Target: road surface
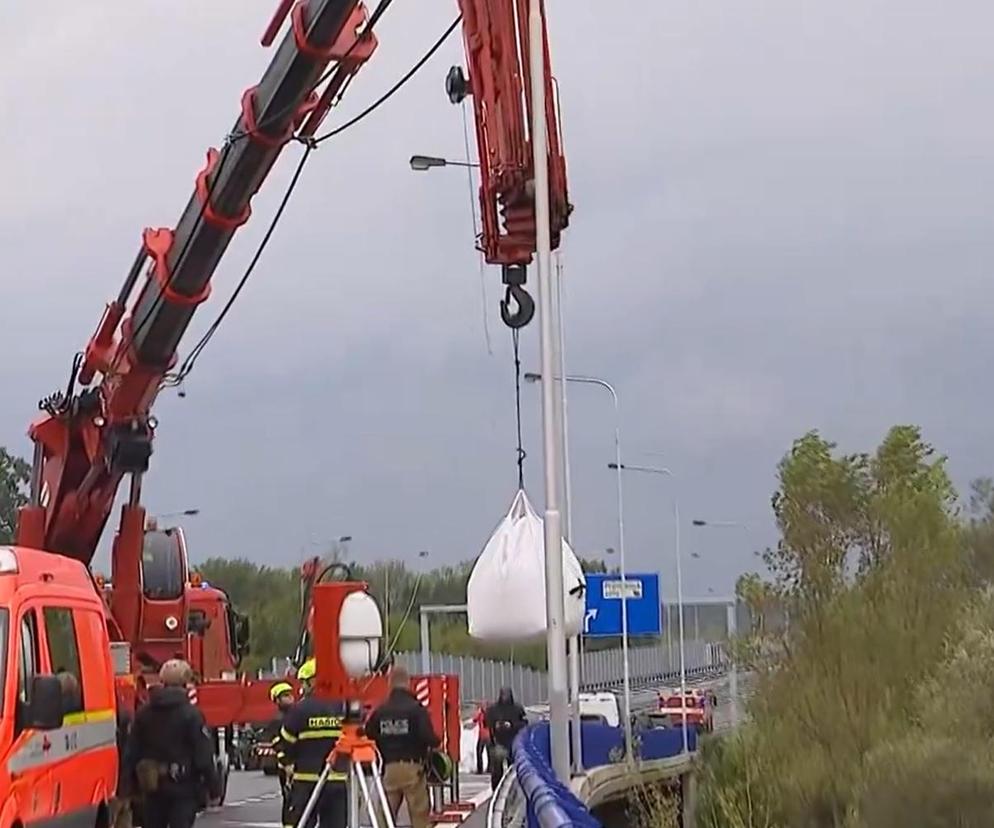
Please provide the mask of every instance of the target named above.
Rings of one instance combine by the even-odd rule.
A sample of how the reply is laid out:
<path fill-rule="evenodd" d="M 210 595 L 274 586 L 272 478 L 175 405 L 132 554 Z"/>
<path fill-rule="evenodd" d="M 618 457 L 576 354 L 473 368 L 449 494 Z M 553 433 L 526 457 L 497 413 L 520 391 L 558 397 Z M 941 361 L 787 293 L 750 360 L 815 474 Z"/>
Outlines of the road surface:
<path fill-rule="evenodd" d="M 223 807 L 209 810 L 201 814 L 197 821 L 198 828 L 281 828 L 281 801 L 278 782 L 275 777 L 267 777 L 260 771 L 235 771 L 230 774 L 226 803 Z M 489 790 L 489 777 L 463 774 L 460 782 L 462 800 L 467 800 L 480 793 Z M 398 823 L 398 828 L 411 825 L 405 809 L 402 809 Z M 362 825 L 370 825 L 369 819 L 363 819 Z"/>

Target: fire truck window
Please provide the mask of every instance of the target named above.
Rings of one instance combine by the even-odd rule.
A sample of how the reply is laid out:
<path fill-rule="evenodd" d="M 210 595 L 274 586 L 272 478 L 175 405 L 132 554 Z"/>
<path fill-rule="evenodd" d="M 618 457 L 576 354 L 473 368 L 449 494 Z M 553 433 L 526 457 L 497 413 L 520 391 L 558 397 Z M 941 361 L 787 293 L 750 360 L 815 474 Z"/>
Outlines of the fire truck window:
<path fill-rule="evenodd" d="M 77 636 L 72 611 L 67 608 L 46 607 L 43 612 L 49 655 L 53 673 L 59 678 L 63 688 L 64 706 L 64 713 L 73 713 L 83 711 L 82 677 Z"/>
<path fill-rule="evenodd" d="M 182 596 L 185 584 L 181 564 L 180 551 L 176 535 L 167 531 L 147 531 L 144 537 L 142 559 L 142 579 L 146 597 L 158 600 L 174 600 Z"/>
<path fill-rule="evenodd" d="M 38 662 L 37 627 L 34 611 L 28 611 L 22 618 L 20 628 L 19 666 L 18 681 L 18 698 L 23 703 L 29 702 L 31 678 L 38 672 Z"/>
<path fill-rule="evenodd" d="M 16 731 L 20 732 L 23 728 L 21 717 L 22 710 L 29 700 L 31 681 L 32 677 L 37 674 L 39 667 L 39 655 L 36 616 L 33 610 L 29 610 L 21 617 L 18 667 L 18 707 L 16 719 Z"/>

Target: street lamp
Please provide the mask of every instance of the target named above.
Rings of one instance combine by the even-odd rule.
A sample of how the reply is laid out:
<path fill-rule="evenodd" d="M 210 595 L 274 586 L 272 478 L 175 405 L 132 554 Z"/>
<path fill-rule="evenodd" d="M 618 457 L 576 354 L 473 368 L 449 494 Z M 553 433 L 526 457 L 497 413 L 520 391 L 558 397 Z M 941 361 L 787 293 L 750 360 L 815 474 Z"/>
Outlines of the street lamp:
<path fill-rule="evenodd" d="M 415 171 L 426 171 L 432 168 L 450 166 L 473 168 L 477 168 L 481 165 L 473 162 L 452 160 L 434 156 L 418 155 L 412 155 L 409 161 L 411 169 Z"/>
<path fill-rule="evenodd" d="M 691 524 L 695 527 L 728 528 L 747 528 L 746 524 L 733 521 L 710 521 L 699 519 L 693 519 Z"/>
<path fill-rule="evenodd" d="M 626 565 L 624 539 L 623 500 L 623 490 L 621 464 L 620 409 L 617 392 L 609 382 L 595 377 L 572 375 L 565 375 L 565 381 L 573 383 L 595 385 L 607 390 L 611 394 L 615 412 L 614 437 L 617 478 L 618 544 L 620 577 L 622 584 L 622 634 L 624 709 L 626 752 L 630 762 L 634 758 L 631 718 L 631 698 L 628 623 L 627 569 Z M 528 382 L 538 382 L 543 379 L 540 373 L 529 372 L 524 374 L 524 379 Z"/>
<path fill-rule="evenodd" d="M 729 688 L 731 712 L 731 717 L 733 725 L 738 721 L 738 674 L 735 662 L 731 660 L 729 679 Z M 699 528 L 733 528 L 748 529 L 747 524 L 731 521 L 710 521 L 699 519 L 693 519 L 692 526 Z M 727 608 L 726 623 L 729 641 L 737 634 L 737 598 L 733 598 Z"/>
<path fill-rule="evenodd" d="M 167 513 L 163 513 L 151 516 L 154 518 L 160 520 L 166 518 L 189 517 L 199 515 L 200 511 L 198 507 L 189 509 Z"/>
<path fill-rule="evenodd" d="M 683 749 L 685 753 L 689 752 L 687 725 L 686 696 L 686 670 L 683 593 L 682 584 L 682 571 L 680 537 L 680 521 L 678 500 L 675 496 L 673 500 L 677 586 L 679 653 L 679 665 L 682 703 L 682 711 Z M 609 463 L 608 467 L 617 471 L 619 475 L 624 471 L 660 475 L 675 478 L 674 473 L 670 469 L 663 467 L 654 467 L 635 465 L 624 465 L 619 462 Z"/>
<path fill-rule="evenodd" d="M 199 515 L 200 511 L 198 507 L 184 510 L 146 516 L 145 525 L 146 530 L 157 531 L 161 521 L 165 519 L 170 519 L 182 517 L 191 517 Z"/>

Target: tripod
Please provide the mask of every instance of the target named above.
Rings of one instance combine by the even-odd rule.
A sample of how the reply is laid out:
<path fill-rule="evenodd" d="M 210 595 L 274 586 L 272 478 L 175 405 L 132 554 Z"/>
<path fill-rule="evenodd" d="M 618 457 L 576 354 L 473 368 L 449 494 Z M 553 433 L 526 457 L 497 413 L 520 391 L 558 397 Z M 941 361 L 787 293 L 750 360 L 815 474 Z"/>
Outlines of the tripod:
<path fill-rule="evenodd" d="M 359 724 L 345 723 L 343 731 L 327 760 L 296 827 L 306 828 L 324 787 L 333 769 L 340 771 L 348 767 L 348 828 L 360 828 L 360 814 L 364 811 L 369 817 L 373 828 L 381 828 L 378 814 L 382 814 L 382 828 L 396 828 L 387 799 L 380 771 L 380 763 L 375 743 L 363 735 Z"/>

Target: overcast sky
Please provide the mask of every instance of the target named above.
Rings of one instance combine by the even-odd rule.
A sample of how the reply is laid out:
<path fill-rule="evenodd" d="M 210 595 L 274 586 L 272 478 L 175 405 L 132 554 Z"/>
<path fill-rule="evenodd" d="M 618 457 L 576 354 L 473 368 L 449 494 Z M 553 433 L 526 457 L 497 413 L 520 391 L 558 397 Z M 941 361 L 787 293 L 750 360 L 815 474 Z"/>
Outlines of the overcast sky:
<path fill-rule="evenodd" d="M 949 458 L 957 484 L 994 471 L 990 434 L 994 239 L 994 5 L 983 0 L 746 0 L 601 3 L 549 0 L 550 34 L 560 88 L 574 218 L 564 240 L 568 370 L 609 379 L 621 396 L 625 460 L 666 464 L 678 478 L 632 477 L 625 482 L 628 567 L 661 570 L 669 593 L 673 563 L 672 497 L 678 496 L 683 517 L 741 522 L 745 529 L 684 530 L 687 594 L 727 593 L 757 547 L 773 540 L 769 508 L 776 463 L 795 437 L 815 427 L 850 451 L 871 449 L 894 422 L 916 422 Z M 156 407 L 161 424 L 145 495 L 150 511 L 203 510 L 187 523 L 192 557 L 241 556 L 272 564 L 294 563 L 323 540 L 350 533 L 357 557 L 411 559 L 423 548 L 440 564 L 476 556 L 516 490 L 511 340 L 497 313 L 499 271 L 485 272 L 492 356 L 487 349 L 466 176 L 456 168 L 413 174 L 406 163 L 412 152 L 464 157 L 462 114 L 443 94 L 444 73 L 463 56 L 456 36 L 384 109 L 326 145 L 315 156 L 256 274 L 189 380 L 186 400 L 165 392 Z M 174 225 L 208 147 L 219 143 L 233 122 L 242 90 L 256 82 L 271 57 L 257 42 L 277 0 L 73 1 L 3 3 L 0 9 L 0 233 L 4 323 L 0 443 L 29 456 L 25 430 L 40 397 L 64 385 L 73 353 L 84 345 L 133 260 L 143 225 Z M 573 387 L 569 401 L 576 545 L 585 555 L 617 546 L 610 399 L 599 388 Z M 380 49 L 354 82 L 332 125 L 365 107 L 413 64 L 455 16 L 454 0 L 397 0 L 378 28 Z M 199 312 L 186 344 L 205 328 L 253 253 L 300 150 L 287 150 L 216 275 L 214 299 Z M 537 507 L 542 500 L 539 388 L 524 388 L 528 488 Z M 537 322 L 525 330 L 526 368 L 537 370 Z"/>

